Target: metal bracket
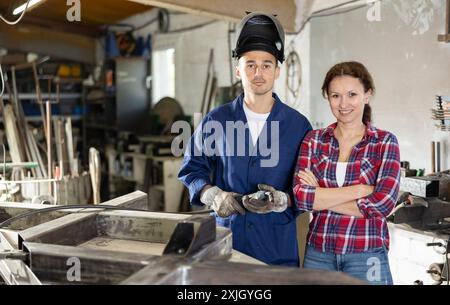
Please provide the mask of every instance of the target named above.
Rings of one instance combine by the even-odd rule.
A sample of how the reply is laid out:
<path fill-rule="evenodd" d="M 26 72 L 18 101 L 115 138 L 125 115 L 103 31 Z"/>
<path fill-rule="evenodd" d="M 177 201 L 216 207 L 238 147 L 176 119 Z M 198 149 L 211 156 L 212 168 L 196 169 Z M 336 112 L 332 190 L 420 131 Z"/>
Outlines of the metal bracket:
<path fill-rule="evenodd" d="M 215 220 L 212 216 L 206 217 L 200 217 L 192 216 L 186 220 L 177 224 L 173 233 L 163 252 L 163 255 L 172 254 L 184 256 L 190 255 L 198 250 L 205 245 L 214 241 L 216 237 L 216 225 Z"/>

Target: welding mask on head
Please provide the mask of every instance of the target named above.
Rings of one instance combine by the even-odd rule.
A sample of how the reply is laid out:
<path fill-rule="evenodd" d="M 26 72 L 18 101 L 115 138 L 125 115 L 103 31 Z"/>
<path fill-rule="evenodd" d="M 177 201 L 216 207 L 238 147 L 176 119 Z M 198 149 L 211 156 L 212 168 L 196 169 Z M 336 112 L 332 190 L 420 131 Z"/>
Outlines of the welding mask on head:
<path fill-rule="evenodd" d="M 253 12 L 244 17 L 238 25 L 236 29 L 236 46 L 233 52 L 233 58 L 239 58 L 245 52 L 258 50 L 265 51 L 274 55 L 277 60 L 283 63 L 284 59 L 284 44 L 285 36 L 283 28 L 280 22 L 272 15 L 259 12 Z"/>

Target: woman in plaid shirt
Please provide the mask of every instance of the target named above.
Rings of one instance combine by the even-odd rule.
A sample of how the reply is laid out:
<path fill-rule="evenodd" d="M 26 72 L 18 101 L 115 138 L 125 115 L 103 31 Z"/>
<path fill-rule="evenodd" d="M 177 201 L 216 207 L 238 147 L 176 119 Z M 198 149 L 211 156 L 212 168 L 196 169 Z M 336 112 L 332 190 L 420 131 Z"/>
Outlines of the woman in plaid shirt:
<path fill-rule="evenodd" d="M 345 62 L 334 66 L 327 74 L 322 88 L 323 96 L 328 99 L 331 110 L 337 122 L 324 129 L 311 131 L 302 143 L 294 180 L 294 192 L 297 206 L 300 210 L 312 212 L 313 217 L 307 239 L 307 246 L 304 264 L 305 268 L 340 271 L 375 284 L 393 284 L 388 259 L 389 235 L 386 218 L 394 208 L 398 195 L 400 179 L 400 154 L 397 139 L 392 133 L 375 128 L 371 123 L 371 110 L 368 99 L 374 94 L 375 88 L 371 75 L 362 64 L 355 62 Z"/>

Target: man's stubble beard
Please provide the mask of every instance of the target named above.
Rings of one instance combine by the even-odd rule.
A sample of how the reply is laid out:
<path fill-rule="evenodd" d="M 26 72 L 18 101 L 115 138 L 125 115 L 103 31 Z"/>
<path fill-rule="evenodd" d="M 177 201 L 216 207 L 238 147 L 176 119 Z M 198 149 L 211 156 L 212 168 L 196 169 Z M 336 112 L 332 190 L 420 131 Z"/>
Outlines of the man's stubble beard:
<path fill-rule="evenodd" d="M 273 91 L 274 84 L 272 84 L 269 88 L 265 89 L 264 88 L 260 88 L 256 87 L 255 89 L 249 88 L 251 92 L 255 95 L 259 96 L 263 96 L 269 93 L 272 93 Z M 262 90 L 264 91 L 259 91 Z"/>

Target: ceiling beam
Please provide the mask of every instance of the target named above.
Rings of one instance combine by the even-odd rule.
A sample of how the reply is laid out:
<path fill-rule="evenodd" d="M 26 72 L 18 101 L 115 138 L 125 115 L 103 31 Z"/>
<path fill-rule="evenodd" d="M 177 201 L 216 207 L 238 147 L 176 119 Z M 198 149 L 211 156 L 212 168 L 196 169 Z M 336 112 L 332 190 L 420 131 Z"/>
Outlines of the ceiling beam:
<path fill-rule="evenodd" d="M 129 1 L 162 8 L 210 17 L 216 19 L 234 22 L 237 22 L 243 18 L 247 11 L 260 11 L 269 12 L 276 15 L 284 27 L 286 32 L 294 32 L 295 28 L 295 19 L 296 11 L 295 0 L 248 0 L 244 1 L 240 0 L 198 0 L 194 1 L 178 0 L 127 0 Z"/>
<path fill-rule="evenodd" d="M 70 33 L 65 33 L 57 31 L 53 31 L 45 28 L 22 24 L 12 27 L 0 22 L 0 46 L 12 50 L 24 52 L 33 52 L 48 56 L 86 63 L 95 63 L 95 39 Z"/>
<path fill-rule="evenodd" d="M 312 4 L 312 8 L 311 13 L 315 13 L 319 12 L 323 10 L 327 10 L 348 8 L 355 7 L 361 5 L 367 5 L 368 1 L 366 0 L 356 0 L 352 1 L 346 0 L 317 0 L 313 1 L 309 0 L 301 0 L 299 1 L 311 2 Z"/>
<path fill-rule="evenodd" d="M 70 33 L 75 33 L 79 35 L 97 38 L 105 34 L 105 31 L 100 28 L 101 27 L 82 25 L 84 24 L 73 22 L 75 23 L 69 22 L 59 22 L 47 19 L 37 17 L 29 15 L 31 16 L 25 16 L 21 22 L 23 24 L 45 28 L 54 31 Z"/>

